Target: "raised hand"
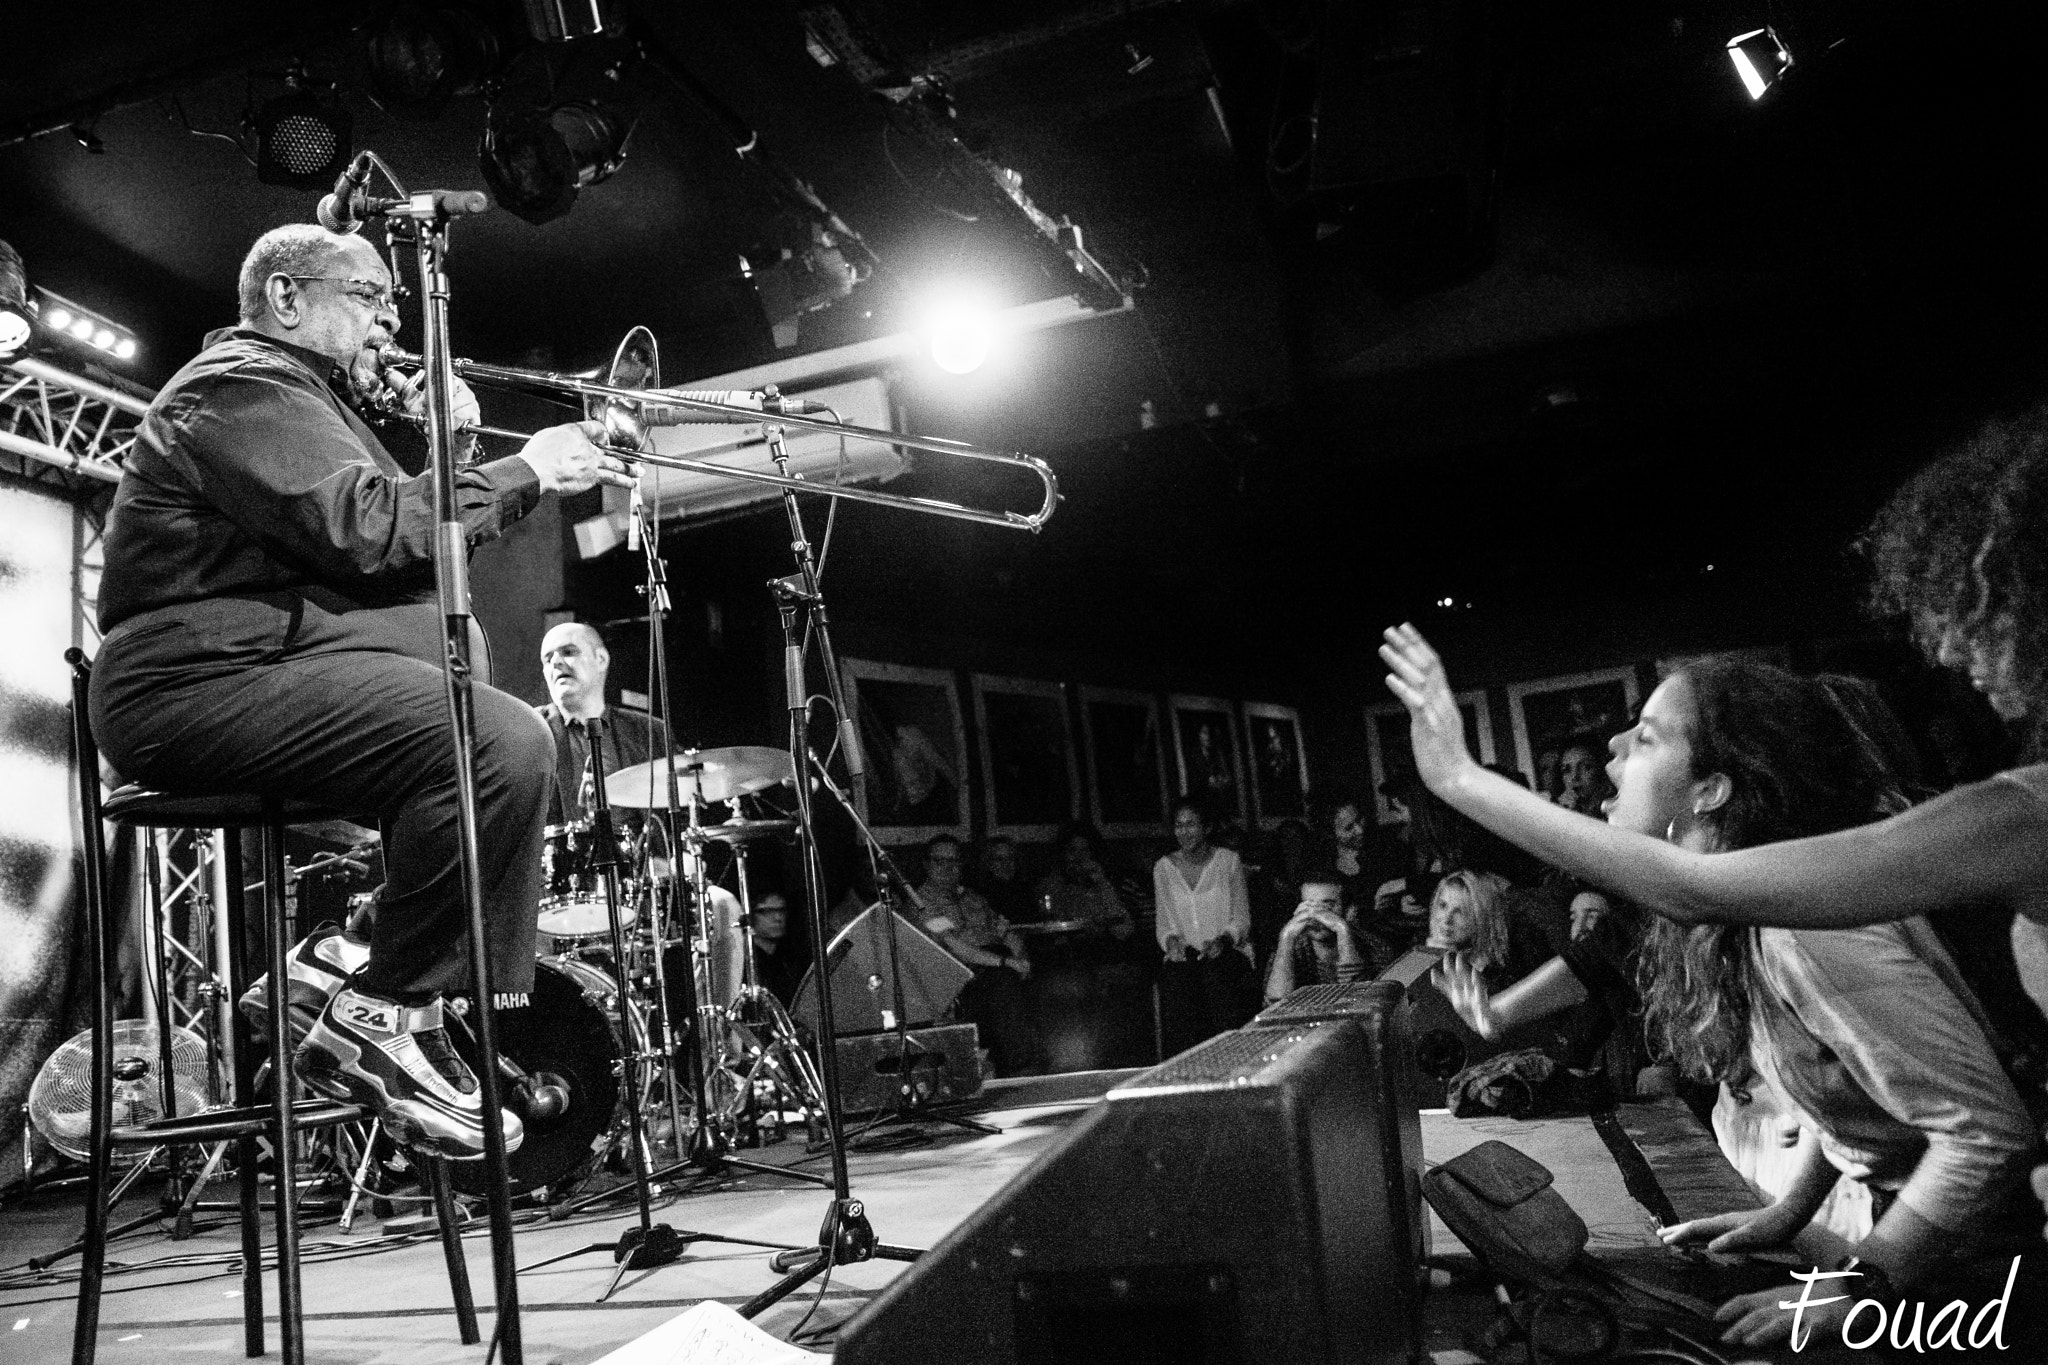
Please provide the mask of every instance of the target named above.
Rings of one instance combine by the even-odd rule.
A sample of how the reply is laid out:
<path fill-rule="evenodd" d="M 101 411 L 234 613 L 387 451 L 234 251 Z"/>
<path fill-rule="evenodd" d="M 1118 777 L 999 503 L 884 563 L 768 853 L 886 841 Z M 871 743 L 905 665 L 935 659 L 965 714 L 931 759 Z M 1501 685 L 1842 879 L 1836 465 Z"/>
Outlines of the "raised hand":
<path fill-rule="evenodd" d="M 1416 628 L 1406 623 L 1386 629 L 1379 654 L 1390 670 L 1386 685 L 1410 712 L 1412 745 L 1419 777 L 1433 790 L 1439 790 L 1475 763 L 1465 745 L 1463 721 L 1440 658 Z"/>
<path fill-rule="evenodd" d="M 1492 1039 L 1499 1031 L 1499 1023 L 1491 1005 L 1490 991 L 1479 971 L 1461 954 L 1453 953 L 1446 956 L 1432 972 L 1432 982 L 1466 1024 L 1483 1038 Z"/>

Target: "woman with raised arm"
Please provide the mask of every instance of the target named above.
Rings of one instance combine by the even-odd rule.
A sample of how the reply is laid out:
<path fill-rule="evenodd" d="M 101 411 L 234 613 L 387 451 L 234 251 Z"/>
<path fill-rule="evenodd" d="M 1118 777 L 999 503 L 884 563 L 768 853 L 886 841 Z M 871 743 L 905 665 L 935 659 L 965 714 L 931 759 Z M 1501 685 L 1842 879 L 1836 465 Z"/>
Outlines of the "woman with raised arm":
<path fill-rule="evenodd" d="M 1380 653 L 1392 671 L 1387 684 L 1408 707 L 1418 771 L 1431 790 L 1459 810 L 1539 857 L 1649 909 L 1678 920 L 1814 927 L 1862 925 L 1985 902 L 2013 912 L 2015 956 L 2035 1002 L 2048 1001 L 2048 763 L 2035 762 L 1951 791 L 1888 820 L 1818 837 L 1708 855 L 1643 834 L 1577 818 L 1479 766 L 1465 751 L 1461 721 L 1440 659 L 1413 626 L 1389 628 Z M 2041 758 L 2048 725 L 2048 409 L 1996 425 L 1908 482 L 1870 531 L 1878 607 L 1907 617 L 1922 648 L 1942 665 L 1964 667 L 2001 717 L 2024 726 L 2030 757 Z"/>
<path fill-rule="evenodd" d="M 2016 1186 L 2036 1141 L 2022 1102 L 1996 1060 L 1980 1006 L 1923 918 L 1840 931 L 1684 924 L 1653 915 L 1645 933 L 1640 979 L 1647 1023 L 1657 1045 L 1695 1079 L 1741 1088 L 1758 1075 L 1789 1099 L 1802 1129 L 1794 1177 L 1772 1205 L 1666 1228 L 1667 1241 L 1707 1241 L 1719 1252 L 1783 1245 L 1807 1226 L 1842 1173 L 1868 1185 L 1877 1220 L 1855 1249 L 1865 1279 L 1909 1285 L 1934 1273 L 1950 1253 L 1978 1246 Z M 1860 826 L 1880 816 L 1891 778 L 1821 685 L 1767 665 L 1735 661 L 1700 664 L 1668 677 L 1649 697 L 1635 726 L 1612 740 L 1614 795 L 1603 804 L 1609 830 L 1655 839 L 1713 861 L 1770 843 Z M 1721 1310 L 1729 1341 L 1751 1346 L 1783 1338 L 1792 1317 L 1777 1307 L 1789 1291 L 1774 1289 L 1732 1300 Z M 1808 1314 L 1806 1324 L 1820 1331 L 1847 1314 L 1848 1298 Z M 1469 1008 L 1476 983 L 1454 979 L 1452 997 Z"/>

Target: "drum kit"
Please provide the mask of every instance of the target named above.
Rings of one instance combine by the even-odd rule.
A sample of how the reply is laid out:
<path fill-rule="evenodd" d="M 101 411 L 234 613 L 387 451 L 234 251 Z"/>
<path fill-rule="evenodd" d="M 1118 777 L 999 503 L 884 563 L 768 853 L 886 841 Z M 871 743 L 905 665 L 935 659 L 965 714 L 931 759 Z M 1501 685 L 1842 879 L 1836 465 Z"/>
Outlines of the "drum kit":
<path fill-rule="evenodd" d="M 683 819 L 641 818 L 606 842 L 594 818 L 547 826 L 542 854 L 543 893 L 537 908 L 539 955 L 531 1008 L 503 1016 L 498 1048 L 525 1126 L 524 1142 L 506 1161 L 512 1194 L 549 1198 L 588 1176 L 643 1128 L 649 1145 L 688 1151 L 700 1125 L 720 1151 L 772 1138 L 794 1122 L 816 1135 L 825 1102 L 815 1060 L 783 1004 L 757 980 L 752 942 L 750 861 L 756 850 L 791 839 L 797 823 L 774 814 L 762 795 L 793 779 L 787 751 L 749 746 L 681 752 L 612 772 L 603 782 L 606 805 L 634 812 L 667 812 L 672 768 Z M 607 866 L 622 869 L 615 884 L 622 959 L 614 954 L 613 911 L 604 876 Z M 483 1180 L 481 1167 L 459 1167 L 457 1188 Z M 702 818 L 710 805 L 723 805 L 731 816 L 715 824 Z M 671 826 L 681 847 L 678 857 L 661 847 Z"/>

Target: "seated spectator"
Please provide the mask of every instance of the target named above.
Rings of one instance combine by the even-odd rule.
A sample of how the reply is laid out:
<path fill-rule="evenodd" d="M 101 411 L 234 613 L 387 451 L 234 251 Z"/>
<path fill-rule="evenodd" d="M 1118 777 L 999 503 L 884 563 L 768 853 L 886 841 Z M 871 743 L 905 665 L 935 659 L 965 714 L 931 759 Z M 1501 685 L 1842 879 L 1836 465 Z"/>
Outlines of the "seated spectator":
<path fill-rule="evenodd" d="M 1131 915 L 1103 868 L 1100 837 L 1093 827 L 1078 822 L 1063 826 L 1057 841 L 1059 866 L 1036 883 L 1040 918 L 1052 921 L 1086 923 L 1093 933 L 1110 936 L 1119 941 L 1130 939 L 1136 927 Z"/>
<path fill-rule="evenodd" d="M 1438 884 L 1431 901 L 1427 946 L 1456 953 L 1494 989 L 1501 989 L 1526 975 L 1549 956 L 1543 936 L 1537 926 L 1516 920 L 1508 910 L 1509 883 L 1496 873 L 1460 869 L 1447 874 Z"/>
<path fill-rule="evenodd" d="M 1044 918 L 1043 910 L 1022 872 L 1019 850 L 1015 840 L 1006 835 L 992 834 L 982 843 L 980 871 L 970 884 L 987 899 L 1000 917 L 1013 924 Z"/>
<path fill-rule="evenodd" d="M 1300 886 L 1298 907 L 1280 931 L 1265 983 L 1264 1000 L 1270 1005 L 1304 985 L 1345 983 L 1369 979 L 1376 969 L 1342 915 L 1342 886 L 1333 873 L 1312 874 Z"/>
<path fill-rule="evenodd" d="M 986 899 L 963 884 L 964 851 L 960 840 L 950 834 L 935 836 L 926 846 L 926 880 L 915 891 L 926 929 L 955 957 L 974 969 L 974 978 L 960 994 L 961 1012 L 979 1027 L 999 1075 L 1040 1074 L 1045 1066 L 1036 1028 L 1026 1005 L 1023 986 L 1032 968 L 1021 936 L 997 914 Z"/>

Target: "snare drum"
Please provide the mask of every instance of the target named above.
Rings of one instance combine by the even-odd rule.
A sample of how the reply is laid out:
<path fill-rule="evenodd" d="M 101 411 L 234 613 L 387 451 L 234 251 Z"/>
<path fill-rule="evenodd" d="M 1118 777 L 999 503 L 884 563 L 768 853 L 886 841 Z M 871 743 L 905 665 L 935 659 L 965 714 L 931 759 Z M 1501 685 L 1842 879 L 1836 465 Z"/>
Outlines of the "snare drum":
<path fill-rule="evenodd" d="M 610 919 L 605 896 L 602 869 L 596 866 L 597 842 L 594 830 L 587 821 L 546 827 L 542 854 L 544 893 L 539 902 L 537 921 L 539 932 L 555 940 L 592 940 L 605 945 L 609 940 Z M 619 909 L 621 930 L 632 927 L 638 915 L 632 896 L 622 893 Z M 622 843 L 621 857 L 630 852 Z"/>

